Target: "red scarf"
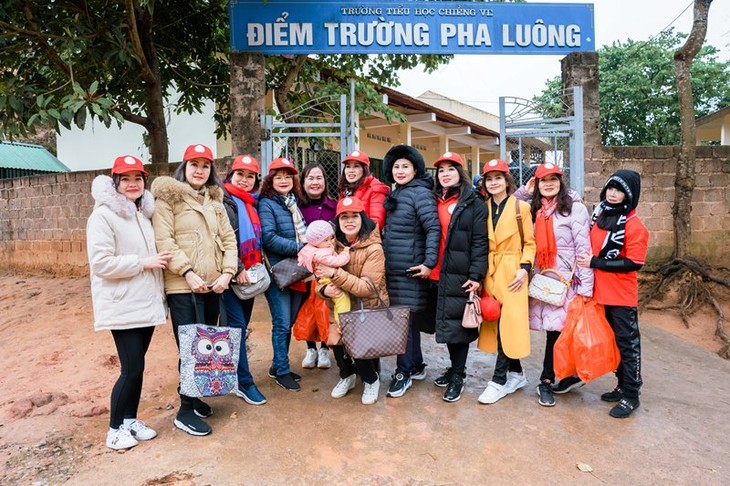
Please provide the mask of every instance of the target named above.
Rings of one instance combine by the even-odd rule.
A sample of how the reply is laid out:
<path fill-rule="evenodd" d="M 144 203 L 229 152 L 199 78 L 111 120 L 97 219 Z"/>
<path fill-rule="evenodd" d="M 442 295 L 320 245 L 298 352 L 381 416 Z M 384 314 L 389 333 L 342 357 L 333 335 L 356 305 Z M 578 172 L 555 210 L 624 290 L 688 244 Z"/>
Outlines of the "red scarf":
<path fill-rule="evenodd" d="M 239 215 L 239 256 L 245 268 L 248 269 L 253 265 L 261 262 L 261 225 L 260 220 L 255 208 L 256 200 L 253 195 L 242 189 L 229 183 L 224 183 L 224 187 L 229 194 L 239 199 L 244 203 L 250 224 L 251 228 L 242 228 L 242 224 L 246 224 L 246 220 Z"/>
<path fill-rule="evenodd" d="M 535 238 L 537 250 L 537 266 L 542 269 L 551 268 L 554 266 L 557 254 L 557 247 L 554 233 L 553 222 L 553 214 L 557 206 L 557 198 L 550 199 L 542 198 L 541 201 L 542 207 L 536 212 L 535 231 Z"/>

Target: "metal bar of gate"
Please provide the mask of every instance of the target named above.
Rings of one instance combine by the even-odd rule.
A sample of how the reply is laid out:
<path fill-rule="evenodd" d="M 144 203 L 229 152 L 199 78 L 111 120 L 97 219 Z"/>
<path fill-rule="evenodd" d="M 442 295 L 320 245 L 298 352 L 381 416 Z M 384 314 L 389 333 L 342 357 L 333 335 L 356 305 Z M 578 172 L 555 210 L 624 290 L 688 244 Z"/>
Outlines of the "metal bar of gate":
<path fill-rule="evenodd" d="M 340 160 L 343 160 L 347 154 L 346 131 L 347 118 L 347 114 L 346 95 L 342 94 L 340 97 L 340 131 L 339 135 L 340 147 Z"/>
<path fill-rule="evenodd" d="M 502 160 L 506 160 L 506 103 L 504 97 L 500 97 L 499 102 L 500 118 L 499 116 L 500 129 L 499 133 L 500 133 L 499 141 L 500 149 L 500 157 Z"/>

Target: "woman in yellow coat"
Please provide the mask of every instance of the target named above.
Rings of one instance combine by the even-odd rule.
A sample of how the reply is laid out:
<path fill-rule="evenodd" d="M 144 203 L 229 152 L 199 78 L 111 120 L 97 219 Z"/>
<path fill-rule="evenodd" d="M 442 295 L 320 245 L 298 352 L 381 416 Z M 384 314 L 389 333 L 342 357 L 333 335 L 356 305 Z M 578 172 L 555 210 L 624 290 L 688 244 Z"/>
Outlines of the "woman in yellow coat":
<path fill-rule="evenodd" d="M 502 304 L 500 319 L 482 323 L 478 344 L 480 350 L 497 354 L 493 377 L 477 401 L 483 404 L 491 404 L 528 384 L 519 359 L 530 355 L 530 345 L 528 302 L 528 277 L 536 252 L 530 207 L 527 203 L 515 199 L 512 195 L 517 188 L 506 161 L 495 159 L 485 164 L 482 185 L 488 196 L 487 204 L 488 214 L 487 224 L 489 244 L 488 269 L 484 284 L 485 292 Z"/>

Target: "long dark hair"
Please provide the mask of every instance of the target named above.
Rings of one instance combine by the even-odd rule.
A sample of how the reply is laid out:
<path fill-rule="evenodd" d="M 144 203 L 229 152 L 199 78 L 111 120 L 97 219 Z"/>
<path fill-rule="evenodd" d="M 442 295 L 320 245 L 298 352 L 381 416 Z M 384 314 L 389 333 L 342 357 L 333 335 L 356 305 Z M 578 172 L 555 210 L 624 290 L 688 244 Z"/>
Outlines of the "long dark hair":
<path fill-rule="evenodd" d="M 566 185 L 562 176 L 558 175 L 560 186 L 558 194 L 556 196 L 557 204 L 556 211 L 563 216 L 567 216 L 571 213 L 573 201 L 572 198 L 568 192 L 568 188 Z M 539 179 L 535 179 L 535 187 L 533 197 L 531 203 L 531 211 L 533 222 L 535 221 L 537 212 L 542 206 L 541 200 L 542 198 L 539 191 Z"/>
<path fill-rule="evenodd" d="M 303 182 L 311 171 L 318 168 L 322 173 L 324 180 L 324 189 L 322 195 L 322 199 L 328 197 L 328 186 L 324 167 L 320 163 L 316 162 L 309 162 L 303 169 L 301 173 L 302 195 L 301 199 L 302 201 L 302 205 L 307 206 L 313 203 L 313 201 L 309 196 L 303 186 Z"/>
<path fill-rule="evenodd" d="M 144 190 L 146 190 L 147 186 L 148 177 L 141 173 L 143 180 L 143 193 L 140 197 L 135 200 L 135 205 L 139 207 L 141 203 L 144 196 Z M 113 185 L 116 191 L 118 191 L 122 176 L 126 174 L 112 174 L 111 178 L 112 178 Z"/>
<path fill-rule="evenodd" d="M 356 239 L 362 240 L 368 237 L 373 230 L 377 229 L 377 224 L 373 220 L 368 217 L 364 211 L 360 211 L 360 215 L 362 223 L 361 228 Z M 334 221 L 335 225 L 335 233 L 336 239 L 344 245 L 349 246 L 349 242 L 347 241 L 346 236 L 341 230 L 339 222 L 339 216 L 336 216 Z"/>
<path fill-rule="evenodd" d="M 458 193 L 459 199 L 463 196 L 465 192 L 472 188 L 472 184 L 469 180 L 468 174 L 466 172 L 463 167 L 453 162 L 452 166 L 456 168 L 457 172 L 459 175 L 459 184 L 450 189 L 458 189 Z M 436 173 L 434 189 L 434 192 L 437 197 L 441 197 L 443 194 L 443 187 L 440 182 L 438 178 L 438 167 Z"/>
<path fill-rule="evenodd" d="M 222 184 L 216 172 L 214 163 L 211 162 L 211 169 L 210 174 L 208 180 L 203 184 L 206 186 L 215 186 L 222 187 Z M 183 161 L 177 168 L 174 174 L 174 178 L 179 181 L 188 184 L 185 174 L 188 161 Z"/>
<path fill-rule="evenodd" d="M 369 174 L 369 167 L 362 163 L 357 162 L 363 169 L 363 174 L 361 178 L 357 181 L 353 183 L 349 183 L 345 177 L 344 168 L 343 169 L 340 176 L 338 186 L 338 193 L 341 197 L 347 190 L 351 191 L 351 194 L 355 192 L 362 184 Z"/>
<path fill-rule="evenodd" d="M 272 198 L 278 194 L 273 187 L 273 178 L 280 172 L 285 172 L 292 175 L 293 185 L 292 191 L 297 199 L 298 203 L 303 200 L 301 185 L 298 176 L 287 169 L 283 168 L 270 171 L 264 178 L 261 186 L 260 197 L 265 197 Z"/>

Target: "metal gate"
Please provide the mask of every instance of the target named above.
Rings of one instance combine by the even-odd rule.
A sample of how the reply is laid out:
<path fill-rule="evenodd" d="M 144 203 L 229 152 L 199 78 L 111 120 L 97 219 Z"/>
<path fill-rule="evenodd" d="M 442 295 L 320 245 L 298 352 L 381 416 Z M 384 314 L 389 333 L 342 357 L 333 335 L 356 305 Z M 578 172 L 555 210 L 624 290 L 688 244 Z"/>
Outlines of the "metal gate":
<path fill-rule="evenodd" d="M 262 125 L 268 135 L 268 139 L 261 142 L 262 174 L 266 174 L 271 161 L 275 158 L 283 157 L 289 159 L 300 172 L 309 162 L 319 162 L 324 168 L 325 176 L 330 197 L 337 198 L 337 187 L 340 170 L 341 160 L 355 148 L 354 122 L 354 84 L 351 84 L 350 106 L 348 108 L 347 95 L 332 95 L 313 99 L 284 115 L 262 115 Z M 286 123 L 279 120 L 296 119 L 298 123 Z"/>
<path fill-rule="evenodd" d="M 501 158 L 509 163 L 512 175 L 520 186 L 533 176 L 538 165 L 545 162 L 557 164 L 569 178 L 571 188 L 582 195 L 584 190 L 583 98 L 581 87 L 576 86 L 564 91 L 561 100 L 561 111 L 569 116 L 542 119 L 536 109 L 534 102 L 522 98 L 510 97 L 500 97 L 500 146 Z"/>

